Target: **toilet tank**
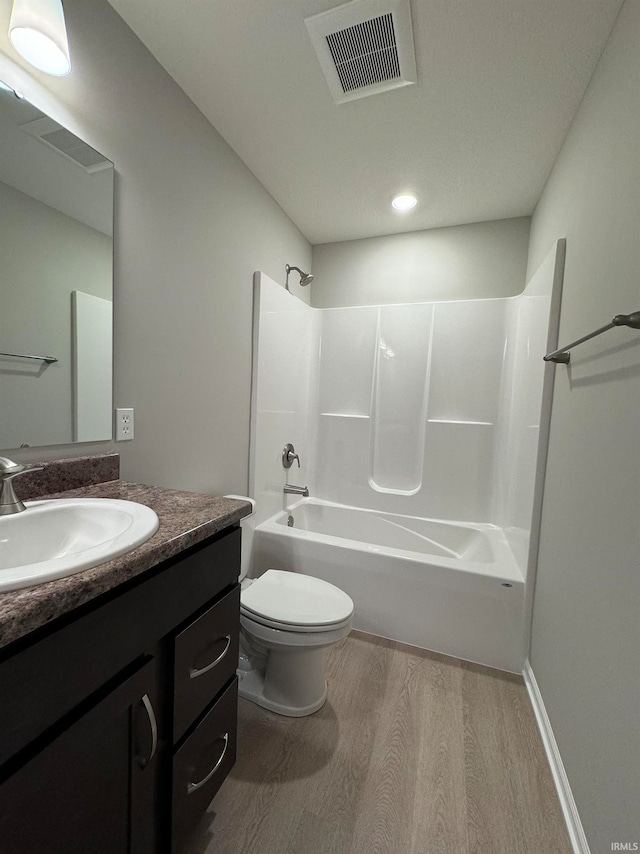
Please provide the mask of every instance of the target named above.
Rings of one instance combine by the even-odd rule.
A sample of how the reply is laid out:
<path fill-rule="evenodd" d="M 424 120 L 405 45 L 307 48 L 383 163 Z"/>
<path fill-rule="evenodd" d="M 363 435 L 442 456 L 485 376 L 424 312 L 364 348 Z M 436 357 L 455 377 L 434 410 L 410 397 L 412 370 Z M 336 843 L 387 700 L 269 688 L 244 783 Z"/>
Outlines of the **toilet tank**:
<path fill-rule="evenodd" d="M 242 531 L 241 564 L 239 579 L 241 581 L 246 578 L 250 566 L 253 535 L 255 529 L 256 511 L 256 501 L 246 496 L 236 495 L 226 495 L 223 497 L 243 501 L 251 503 L 252 511 L 249 515 L 240 520 L 240 526 Z"/>

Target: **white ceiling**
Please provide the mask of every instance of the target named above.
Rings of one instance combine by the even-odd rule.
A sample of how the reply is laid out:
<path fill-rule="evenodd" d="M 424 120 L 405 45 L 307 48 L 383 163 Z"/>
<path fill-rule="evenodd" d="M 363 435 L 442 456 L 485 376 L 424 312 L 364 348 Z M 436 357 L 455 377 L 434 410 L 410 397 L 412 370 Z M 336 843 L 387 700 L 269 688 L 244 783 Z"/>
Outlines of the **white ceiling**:
<path fill-rule="evenodd" d="M 274 197 L 312 244 L 531 214 L 609 34 L 623 0 L 411 0 L 419 83 L 379 95 L 339 105 L 333 102 L 304 25 L 305 18 L 342 4 L 329 0 L 109 0 L 113 6 Z M 390 198 L 401 189 L 414 189 L 421 204 L 405 215 L 392 212 Z"/>

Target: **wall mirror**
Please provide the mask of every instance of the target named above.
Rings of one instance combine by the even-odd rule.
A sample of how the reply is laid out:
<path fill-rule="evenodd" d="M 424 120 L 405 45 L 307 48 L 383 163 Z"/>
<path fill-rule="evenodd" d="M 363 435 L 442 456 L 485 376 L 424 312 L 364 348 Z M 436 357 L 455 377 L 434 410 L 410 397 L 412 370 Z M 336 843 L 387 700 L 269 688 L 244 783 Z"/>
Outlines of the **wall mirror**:
<path fill-rule="evenodd" d="M 104 440 L 112 438 L 113 164 L 65 128 L 13 92 L 0 87 L 0 445 L 1 449 Z"/>

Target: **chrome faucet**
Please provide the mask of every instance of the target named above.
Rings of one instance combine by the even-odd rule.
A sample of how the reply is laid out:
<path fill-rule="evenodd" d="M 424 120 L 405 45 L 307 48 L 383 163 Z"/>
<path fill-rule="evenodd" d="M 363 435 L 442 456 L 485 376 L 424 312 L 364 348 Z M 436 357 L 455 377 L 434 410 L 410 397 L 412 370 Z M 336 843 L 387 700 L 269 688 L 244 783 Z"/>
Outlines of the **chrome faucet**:
<path fill-rule="evenodd" d="M 14 514 L 24 511 L 26 508 L 24 504 L 15 494 L 12 481 L 16 477 L 31 472 L 42 470 L 42 466 L 17 463 L 4 457 L 0 457 L 0 516 Z"/>
<path fill-rule="evenodd" d="M 298 486 L 290 484 L 285 484 L 284 489 L 284 494 L 290 494 L 299 495 L 305 497 L 309 497 L 309 491 L 307 486 Z"/>

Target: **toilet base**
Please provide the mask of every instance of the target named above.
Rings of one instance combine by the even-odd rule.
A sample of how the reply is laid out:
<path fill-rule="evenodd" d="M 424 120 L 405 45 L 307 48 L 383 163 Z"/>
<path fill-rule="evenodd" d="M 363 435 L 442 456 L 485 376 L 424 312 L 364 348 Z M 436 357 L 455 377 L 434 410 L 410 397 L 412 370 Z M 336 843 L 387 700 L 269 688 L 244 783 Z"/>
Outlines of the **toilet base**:
<path fill-rule="evenodd" d="M 325 650 L 350 633 L 351 617 L 336 626 L 328 626 L 315 631 L 290 631 L 263 625 L 241 613 L 240 656 L 238 673 L 239 681 L 239 696 L 275 713 L 291 717 L 303 717 L 314 713 L 324 705 L 327 695 L 327 686 L 325 676 Z"/>
<path fill-rule="evenodd" d="M 291 706 L 272 698 L 266 697 L 264 692 L 265 686 L 264 674 L 258 670 L 246 670 L 238 669 L 238 675 L 239 679 L 238 692 L 239 697 L 246 699 L 272 712 L 289 717 L 302 717 L 312 714 L 320 709 L 325 703 L 327 696 L 327 686 L 325 681 L 323 691 L 320 698 L 304 706 Z"/>

